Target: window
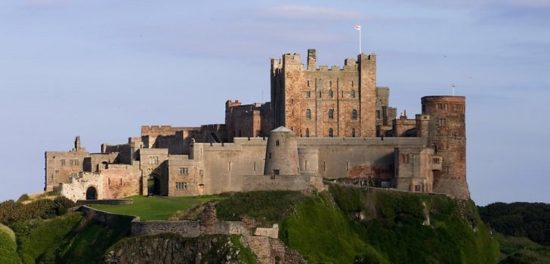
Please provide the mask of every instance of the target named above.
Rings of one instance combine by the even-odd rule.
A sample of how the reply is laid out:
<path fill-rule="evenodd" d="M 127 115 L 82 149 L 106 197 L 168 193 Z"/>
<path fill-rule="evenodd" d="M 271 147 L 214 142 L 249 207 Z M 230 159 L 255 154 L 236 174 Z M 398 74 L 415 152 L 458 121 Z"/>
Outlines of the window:
<path fill-rule="evenodd" d="M 66 165 L 66 161 L 67 160 L 63 159 L 61 161 L 61 166 L 65 166 Z"/>
<path fill-rule="evenodd" d="M 329 128 L 328 131 L 328 135 L 329 137 L 333 137 L 333 128 Z"/>
<path fill-rule="evenodd" d="M 377 119 L 381 119 L 381 117 L 380 110 L 376 110 L 376 117 Z"/>
<path fill-rule="evenodd" d="M 331 108 L 328 112 L 328 117 L 329 119 L 333 119 L 334 117 L 334 110 L 332 109 Z"/>
<path fill-rule="evenodd" d="M 334 96 L 333 90 L 329 90 L 329 97 L 333 98 Z"/>
<path fill-rule="evenodd" d="M 322 96 L 322 92 L 319 92 L 319 98 L 323 97 Z"/>
<path fill-rule="evenodd" d="M 354 87 L 354 81 L 351 81 L 351 87 Z"/>
<path fill-rule="evenodd" d="M 310 80 L 307 80 L 307 87 L 310 87 Z"/>
<path fill-rule="evenodd" d="M 352 110 L 352 114 L 351 118 L 354 120 L 357 120 L 358 116 L 358 113 L 356 109 L 354 109 Z"/>
<path fill-rule="evenodd" d="M 401 159 L 404 164 L 408 164 L 409 162 L 409 155 L 407 154 L 402 154 L 401 157 Z"/>
<path fill-rule="evenodd" d="M 306 112 L 306 118 L 307 120 L 311 120 L 311 109 L 307 109 Z"/>
<path fill-rule="evenodd" d="M 279 146 L 280 144 L 279 140 L 276 140 L 275 144 L 276 142 L 276 146 Z"/>
<path fill-rule="evenodd" d="M 280 170 L 278 169 L 274 169 L 273 172 L 274 175 L 280 175 Z"/>
<path fill-rule="evenodd" d="M 421 185 L 415 185 L 415 192 L 420 192 L 421 190 Z"/>
<path fill-rule="evenodd" d="M 150 165 L 154 165 L 159 164 L 159 160 L 158 156 L 150 156 L 149 159 L 149 163 Z"/>
<path fill-rule="evenodd" d="M 306 137 L 309 137 L 310 135 L 309 128 L 306 128 Z"/>
<path fill-rule="evenodd" d="M 446 119 L 442 118 L 441 117 L 438 121 L 438 126 L 441 127 L 445 127 L 446 125 Z"/>
<path fill-rule="evenodd" d="M 311 97 L 311 91 L 307 91 L 306 93 L 306 97 L 309 98 Z"/>
<path fill-rule="evenodd" d="M 352 137 L 355 137 L 356 135 L 355 128 L 352 128 Z"/>
<path fill-rule="evenodd" d="M 351 97 L 354 98 L 356 97 L 355 92 L 355 91 L 353 88 L 350 93 Z M 353 85 L 353 82 L 352 83 Z"/>
<path fill-rule="evenodd" d="M 180 168 L 179 169 L 179 174 L 182 175 L 188 175 L 188 168 L 186 167 L 182 167 Z"/>
<path fill-rule="evenodd" d="M 188 183 L 186 182 L 176 182 L 176 189 L 181 190 L 187 190 L 188 188 Z"/>

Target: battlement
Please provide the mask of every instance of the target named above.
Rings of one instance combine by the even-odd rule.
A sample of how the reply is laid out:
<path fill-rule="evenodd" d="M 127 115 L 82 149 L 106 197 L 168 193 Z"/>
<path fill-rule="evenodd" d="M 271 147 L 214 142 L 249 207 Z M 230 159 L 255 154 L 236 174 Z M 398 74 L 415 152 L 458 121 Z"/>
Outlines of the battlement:
<path fill-rule="evenodd" d="M 227 100 L 226 103 L 226 109 L 228 108 L 240 106 L 241 104 L 242 103 L 238 100 Z"/>
<path fill-rule="evenodd" d="M 147 126 L 142 126 L 141 129 L 141 135 L 144 136 L 167 136 L 176 134 L 176 132 L 183 131 L 190 131 L 194 130 L 196 131 L 200 130 L 200 127 L 173 127 L 169 125 L 151 125 Z"/>

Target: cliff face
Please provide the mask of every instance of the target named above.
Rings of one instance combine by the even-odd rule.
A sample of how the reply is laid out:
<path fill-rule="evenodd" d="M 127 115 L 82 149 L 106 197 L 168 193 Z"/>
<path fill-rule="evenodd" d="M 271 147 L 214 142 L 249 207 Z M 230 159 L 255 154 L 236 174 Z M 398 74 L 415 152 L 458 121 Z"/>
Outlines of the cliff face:
<path fill-rule="evenodd" d="M 193 238 L 184 238 L 178 235 L 166 234 L 160 235 L 127 238 L 116 244 L 108 250 L 105 256 L 105 263 L 179 263 L 255 263 L 255 259 L 252 253 L 242 245 L 239 237 L 235 236 L 209 235 Z"/>

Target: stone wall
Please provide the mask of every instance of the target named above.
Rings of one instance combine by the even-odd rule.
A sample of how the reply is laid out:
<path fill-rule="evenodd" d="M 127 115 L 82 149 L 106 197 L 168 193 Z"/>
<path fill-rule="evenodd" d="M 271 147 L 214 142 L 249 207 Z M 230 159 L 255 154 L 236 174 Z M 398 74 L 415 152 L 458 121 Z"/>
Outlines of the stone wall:
<path fill-rule="evenodd" d="M 184 237 L 197 237 L 204 234 L 233 235 L 248 235 L 249 231 L 244 226 L 241 222 L 231 221 L 219 221 L 215 224 L 213 229 L 211 229 L 207 232 L 199 221 L 133 221 L 132 224 L 131 233 L 133 236 L 144 235 L 153 235 L 165 233 L 172 233 L 180 235 Z"/>

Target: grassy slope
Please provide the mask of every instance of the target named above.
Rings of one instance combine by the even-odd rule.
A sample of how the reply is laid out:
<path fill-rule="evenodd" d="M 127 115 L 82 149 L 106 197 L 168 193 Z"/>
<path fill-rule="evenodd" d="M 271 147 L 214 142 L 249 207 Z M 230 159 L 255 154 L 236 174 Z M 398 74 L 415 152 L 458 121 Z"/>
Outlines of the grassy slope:
<path fill-rule="evenodd" d="M 104 226 L 87 221 L 78 213 L 71 213 L 66 215 L 46 220 L 37 219 L 14 224 L 14 229 L 17 236 L 18 249 L 17 250 L 24 263 L 37 263 L 41 262 L 48 263 L 96 263 L 101 261 L 105 250 L 113 244 L 127 235 L 131 218 L 121 218 L 117 228 L 111 229 Z"/>
<path fill-rule="evenodd" d="M 13 231 L 4 225 L 0 224 L 0 263 L 11 264 L 15 264 L 20 263 L 20 259 L 17 253 L 17 245 L 14 239 Z"/>
<path fill-rule="evenodd" d="M 353 263 L 356 256 L 363 255 L 367 256 L 370 263 L 388 263 L 383 257 L 364 241 L 359 236 L 353 227 L 340 210 L 332 205 L 328 197 L 317 196 L 309 199 L 297 206 L 295 213 L 285 220 L 282 226 L 282 239 L 292 248 L 297 249 L 310 263 Z"/>
<path fill-rule="evenodd" d="M 354 221 L 362 238 L 386 256 L 393 263 L 496 263 L 498 256 L 498 242 L 491 237 L 487 229 L 478 216 L 473 203 L 467 202 L 461 203 L 443 196 L 427 195 L 381 191 L 371 192 L 339 187 L 332 187 L 331 190 L 338 204 L 348 216 L 361 210 L 369 220 Z M 425 219 L 424 212 L 424 203 L 428 209 L 430 217 L 430 226 L 422 225 Z"/>
<path fill-rule="evenodd" d="M 498 245 L 479 218 L 472 203 L 459 203 L 444 196 L 424 195 L 386 191 L 370 192 L 352 188 L 332 187 L 331 192 L 307 197 L 297 192 L 259 192 L 235 195 L 218 203 L 218 215 L 221 219 L 234 220 L 247 216 L 263 222 L 281 222 L 281 237 L 287 245 L 297 250 L 311 263 L 351 263 L 355 260 L 366 263 L 496 263 L 498 256 Z M 431 218 L 431 226 L 424 226 L 424 203 L 427 207 Z M 360 220 L 356 219 L 359 214 L 367 218 Z"/>
<path fill-rule="evenodd" d="M 71 230 L 76 227 L 81 220 L 82 216 L 78 213 L 71 213 L 66 215 L 46 220 L 35 219 L 24 222 L 16 223 L 13 227 L 17 237 L 18 251 L 23 263 L 34 263 L 40 259 L 51 259 L 52 256 L 44 254 L 51 248 L 57 247 L 66 236 L 70 234 Z"/>
<path fill-rule="evenodd" d="M 129 205 L 92 205 L 92 207 L 109 212 L 128 215 L 139 216 L 141 220 L 164 220 L 175 214 L 177 211 L 188 210 L 197 205 L 211 200 L 220 199 L 222 198 L 219 196 L 208 196 L 186 197 L 163 197 L 157 196 L 151 197 L 135 196 L 130 198 L 133 200 L 133 204 Z"/>

